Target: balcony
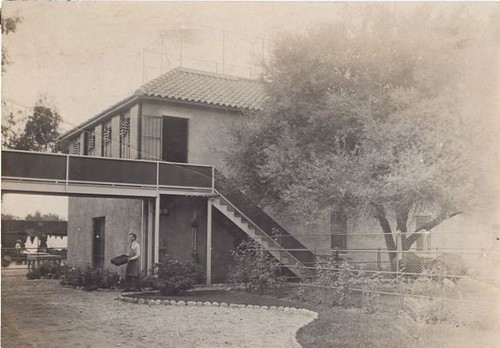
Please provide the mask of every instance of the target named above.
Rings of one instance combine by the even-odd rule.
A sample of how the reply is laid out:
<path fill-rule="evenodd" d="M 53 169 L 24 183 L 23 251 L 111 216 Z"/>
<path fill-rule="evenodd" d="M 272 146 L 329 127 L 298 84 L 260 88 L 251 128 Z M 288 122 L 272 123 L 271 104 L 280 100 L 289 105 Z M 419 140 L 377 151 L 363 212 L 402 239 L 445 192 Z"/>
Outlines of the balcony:
<path fill-rule="evenodd" d="M 33 152 L 10 150 L 2 150 L 2 191 L 7 192 L 41 193 L 48 194 L 152 197 L 165 194 L 212 195 L 214 190 L 213 170 L 212 166 L 155 161 L 122 159 Z"/>

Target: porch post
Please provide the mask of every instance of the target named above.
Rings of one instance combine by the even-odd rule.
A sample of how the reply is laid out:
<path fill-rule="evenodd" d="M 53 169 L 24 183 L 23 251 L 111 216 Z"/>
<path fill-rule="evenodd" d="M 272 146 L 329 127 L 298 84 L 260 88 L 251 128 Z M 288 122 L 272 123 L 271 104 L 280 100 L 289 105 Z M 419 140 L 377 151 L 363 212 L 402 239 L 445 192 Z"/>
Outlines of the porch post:
<path fill-rule="evenodd" d="M 148 206 L 147 227 L 148 225 L 147 232 L 147 273 L 151 275 L 153 268 L 153 224 L 154 220 L 153 216 L 154 206 L 154 202 L 152 199 L 148 199 Z"/>
<path fill-rule="evenodd" d="M 208 198 L 207 203 L 207 249 L 206 272 L 206 281 L 207 285 L 211 285 L 212 269 L 212 198 Z"/>
<path fill-rule="evenodd" d="M 159 245 L 160 223 L 160 194 L 158 194 L 155 200 L 155 213 L 154 234 L 154 263 L 158 263 L 159 261 Z"/>

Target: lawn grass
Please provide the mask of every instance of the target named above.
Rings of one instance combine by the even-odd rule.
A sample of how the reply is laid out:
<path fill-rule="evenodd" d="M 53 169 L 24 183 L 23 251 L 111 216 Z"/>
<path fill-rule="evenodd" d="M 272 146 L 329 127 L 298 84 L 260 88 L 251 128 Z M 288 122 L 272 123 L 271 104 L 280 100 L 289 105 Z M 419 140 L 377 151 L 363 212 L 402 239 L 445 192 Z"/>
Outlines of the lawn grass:
<path fill-rule="evenodd" d="M 280 296 L 266 294 L 262 295 L 242 290 L 197 290 L 186 292 L 178 296 L 160 296 L 156 293 L 143 293 L 142 298 L 211 302 L 275 306 L 284 306 L 311 309 L 319 314 L 318 319 L 298 331 L 297 339 L 304 348 L 313 348 L 372 347 L 396 348 L 405 347 L 467 347 L 496 348 L 500 347 L 499 334 L 489 331 L 460 326 L 453 323 L 443 323 L 436 325 L 419 324 L 397 316 L 397 297 L 383 297 L 379 299 L 379 309 L 376 313 L 368 314 L 362 308 L 350 307 L 328 307 L 304 302 L 293 299 L 287 291 L 280 293 Z M 352 303 L 356 303 L 356 298 L 351 298 Z"/>

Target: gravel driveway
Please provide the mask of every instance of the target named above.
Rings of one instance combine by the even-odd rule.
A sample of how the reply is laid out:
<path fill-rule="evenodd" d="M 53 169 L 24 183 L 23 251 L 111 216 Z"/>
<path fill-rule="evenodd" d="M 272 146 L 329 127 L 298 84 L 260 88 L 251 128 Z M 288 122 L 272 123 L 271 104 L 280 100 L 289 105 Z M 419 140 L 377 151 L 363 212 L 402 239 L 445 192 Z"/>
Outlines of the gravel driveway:
<path fill-rule="evenodd" d="M 299 347 L 294 338 L 296 331 L 313 319 L 300 313 L 281 312 L 261 309 L 243 309 L 212 307 L 151 306 L 137 305 L 113 300 L 120 294 L 115 291 L 101 291 L 89 292 L 62 287 L 57 280 L 27 280 L 22 273 L 14 271 L 2 271 L 2 348 L 42 347 L 94 347 L 98 348 L 115 347 L 180 347 Z"/>

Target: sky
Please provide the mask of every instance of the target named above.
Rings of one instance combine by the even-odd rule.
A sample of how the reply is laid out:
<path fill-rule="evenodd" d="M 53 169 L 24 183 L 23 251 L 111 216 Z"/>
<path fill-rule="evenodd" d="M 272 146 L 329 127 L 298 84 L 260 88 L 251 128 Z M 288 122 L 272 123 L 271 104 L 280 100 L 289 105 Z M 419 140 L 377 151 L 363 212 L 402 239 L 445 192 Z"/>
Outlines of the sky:
<path fill-rule="evenodd" d="M 4 2 L 3 7 L 6 16 L 19 16 L 24 19 L 15 33 L 4 36 L 3 41 L 12 62 L 3 78 L 3 99 L 8 108 L 31 109 L 40 95 L 46 95 L 57 108 L 64 120 L 64 128 L 69 129 L 133 93 L 142 83 L 160 75 L 161 71 L 159 61 L 161 45 L 158 40 L 161 33 L 166 33 L 163 53 L 172 55 L 171 66 L 178 64 L 179 46 L 176 30 L 182 27 L 195 27 L 192 42 L 184 38 L 184 60 L 191 58 L 222 62 L 222 29 L 225 29 L 225 59 L 227 64 L 242 65 L 255 65 L 252 56 L 261 52 L 261 40 L 254 38 L 270 39 L 279 30 L 301 30 L 318 21 L 331 21 L 336 17 L 336 6 L 322 4 L 242 3 L 167 3 L 150 2 L 146 3 L 128 2 L 115 3 L 19 2 Z M 165 58 L 163 72 L 169 68 Z M 207 63 L 206 68 L 213 68 L 214 64 Z"/>
<path fill-rule="evenodd" d="M 63 118 L 62 130 L 67 131 L 131 94 L 144 83 L 180 64 L 180 27 L 183 31 L 182 61 L 185 66 L 220 72 L 222 61 L 226 64 L 225 72 L 241 75 L 255 75 L 259 58 L 266 53 L 274 36 L 281 31 L 302 32 L 318 24 L 335 22 L 346 8 L 356 9 L 362 6 L 378 6 L 378 4 L 307 2 L 129 2 L 55 2 L 9 1 L 2 4 L 2 15 L 23 17 L 16 31 L 3 36 L 2 40 L 11 61 L 2 77 L 3 113 L 11 111 L 27 114 L 41 96 L 45 96 Z M 67 215 L 66 199 L 61 198 L 33 196 L 5 195 L 2 204 L 2 210 L 22 217 L 37 210 Z"/>
<path fill-rule="evenodd" d="M 323 4 L 243 3 L 193 3 L 123 2 L 117 3 L 85 2 L 3 2 L 3 15 L 23 17 L 15 32 L 3 36 L 3 44 L 7 51 L 11 62 L 2 78 L 3 113 L 13 111 L 21 117 L 33 107 L 42 95 L 56 108 L 63 119 L 62 130 L 68 130 L 131 94 L 144 83 L 180 64 L 179 27 L 185 30 L 183 41 L 183 66 L 221 72 L 221 65 L 224 60 L 227 72 L 243 76 L 248 75 L 273 36 L 280 30 L 304 30 L 317 21 L 331 21 L 336 15 L 336 7 Z M 42 196 L 6 194 L 2 202 L 2 212 L 23 217 L 38 210 L 42 213 L 55 213 L 62 217 L 67 218 L 67 198 Z"/>

